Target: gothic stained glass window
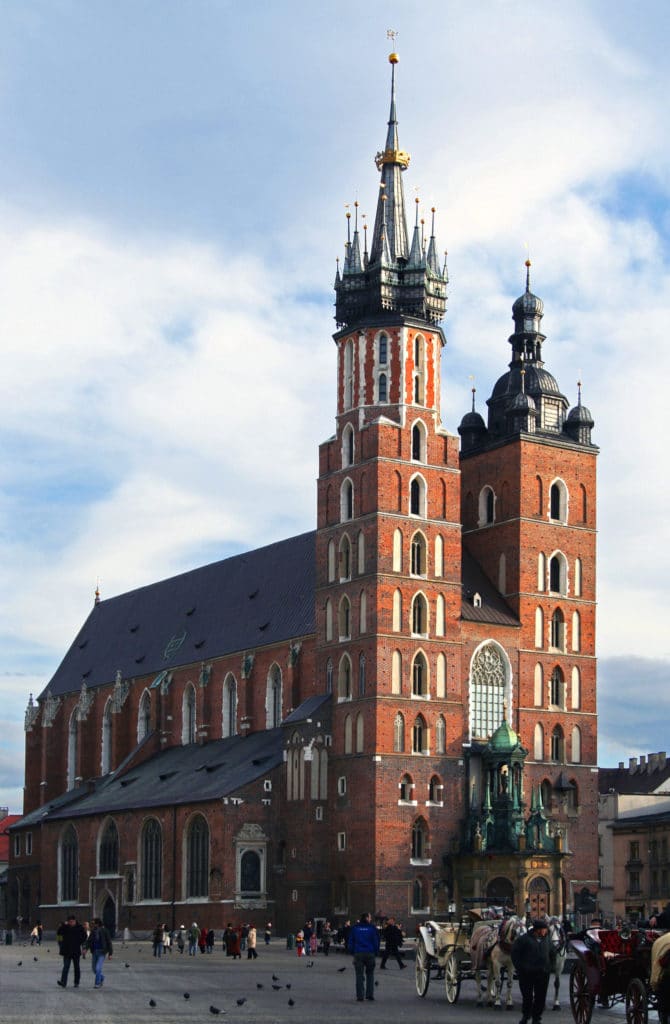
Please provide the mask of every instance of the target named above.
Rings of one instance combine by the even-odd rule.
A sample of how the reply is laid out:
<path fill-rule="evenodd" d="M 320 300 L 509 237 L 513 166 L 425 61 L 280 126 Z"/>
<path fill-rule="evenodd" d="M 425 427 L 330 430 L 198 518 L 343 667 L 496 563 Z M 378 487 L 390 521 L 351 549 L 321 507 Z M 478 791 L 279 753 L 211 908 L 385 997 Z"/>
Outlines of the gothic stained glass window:
<path fill-rule="evenodd" d="M 160 899 L 162 883 L 162 840 L 160 824 L 155 819 L 151 819 L 145 823 L 142 835 L 142 899 L 147 900 Z"/>
<path fill-rule="evenodd" d="M 63 835 L 61 842 L 61 887 L 61 902 L 75 902 L 78 897 L 79 858 L 78 839 L 74 827 L 70 824 Z"/>
<path fill-rule="evenodd" d="M 473 738 L 488 739 L 503 721 L 503 706 L 505 702 L 508 676 L 506 660 L 502 651 L 497 645 L 490 643 L 479 649 L 473 659 L 471 669 L 470 702 L 471 712 L 471 733 Z"/>
<path fill-rule="evenodd" d="M 209 857 L 209 831 L 208 826 L 204 818 L 198 814 L 192 821 L 189 828 L 187 846 L 187 898 L 208 897 Z"/>
<path fill-rule="evenodd" d="M 106 825 L 100 841 L 99 854 L 99 870 L 100 874 L 118 874 L 118 866 L 119 842 L 117 827 L 114 822 L 110 820 Z"/>

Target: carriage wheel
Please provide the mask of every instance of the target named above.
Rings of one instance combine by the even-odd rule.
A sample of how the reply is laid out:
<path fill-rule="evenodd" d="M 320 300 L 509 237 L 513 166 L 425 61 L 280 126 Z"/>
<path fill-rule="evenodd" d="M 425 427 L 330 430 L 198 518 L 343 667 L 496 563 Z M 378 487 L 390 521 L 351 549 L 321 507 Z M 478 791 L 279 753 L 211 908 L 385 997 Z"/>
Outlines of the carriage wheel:
<path fill-rule="evenodd" d="M 425 997 L 428 990 L 430 978 L 430 966 L 431 958 L 426 948 L 423 938 L 420 938 L 416 948 L 415 973 L 415 980 L 418 996 Z"/>
<path fill-rule="evenodd" d="M 594 996 L 590 988 L 586 972 L 581 962 L 576 961 L 571 972 L 569 988 L 571 1010 L 576 1024 L 589 1024 L 592 1016 L 594 1001 Z"/>
<path fill-rule="evenodd" d="M 629 983 L 626 992 L 626 1018 L 627 1024 L 647 1024 L 648 1016 L 648 999 L 646 987 L 640 978 L 633 978 Z"/>
<path fill-rule="evenodd" d="M 456 1003 L 460 994 L 461 980 L 459 966 L 459 962 L 454 951 L 447 956 L 444 967 L 446 996 L 449 1003 Z"/>

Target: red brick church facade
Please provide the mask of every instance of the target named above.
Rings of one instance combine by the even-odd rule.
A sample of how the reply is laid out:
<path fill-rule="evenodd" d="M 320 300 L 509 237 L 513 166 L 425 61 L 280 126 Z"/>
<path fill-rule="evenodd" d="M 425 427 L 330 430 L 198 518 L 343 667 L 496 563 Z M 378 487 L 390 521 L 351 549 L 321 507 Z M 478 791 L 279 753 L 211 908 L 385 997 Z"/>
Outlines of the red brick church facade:
<path fill-rule="evenodd" d="M 335 282 L 338 362 L 335 435 L 320 447 L 316 530 L 95 604 L 52 680 L 26 711 L 25 817 L 13 827 L 8 897 L 11 914 L 53 926 L 71 905 L 82 918 L 98 913 L 116 927 L 147 930 L 159 920 L 216 927 L 244 918 L 288 932 L 309 916 L 337 920 L 370 909 L 411 922 L 478 897 L 562 913 L 597 874 L 595 594 L 596 459 L 591 416 L 580 400 L 572 410 L 542 361 L 542 303 L 527 286 L 513 308 L 512 358 L 488 399 L 488 422 L 472 406 L 455 436 L 440 424 L 440 399 L 447 275 L 417 213 L 413 233 L 408 232 L 402 178 L 410 157 L 399 148 L 394 81 L 386 144 L 376 159 L 382 185 L 369 252 L 355 216 Z"/>

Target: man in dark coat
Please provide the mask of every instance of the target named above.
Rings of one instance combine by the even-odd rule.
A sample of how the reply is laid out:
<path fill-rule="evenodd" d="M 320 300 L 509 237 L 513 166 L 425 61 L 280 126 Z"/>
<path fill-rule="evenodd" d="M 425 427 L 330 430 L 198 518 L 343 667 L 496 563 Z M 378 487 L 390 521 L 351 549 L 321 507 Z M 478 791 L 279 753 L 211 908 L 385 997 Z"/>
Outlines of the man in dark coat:
<path fill-rule="evenodd" d="M 59 952 L 63 959 L 63 966 L 61 975 L 56 984 L 65 989 L 71 962 L 74 966 L 74 987 L 79 987 L 80 979 L 80 959 L 83 945 L 86 941 L 86 933 L 84 927 L 76 920 L 76 916 L 73 912 L 59 928 Z"/>
<path fill-rule="evenodd" d="M 534 1024 L 540 1024 L 545 1005 L 547 991 L 551 969 L 551 945 L 546 921 L 540 919 L 533 922 L 531 930 L 515 940 L 512 946 L 511 957 L 517 973 L 522 997 L 522 1016 L 520 1024 L 528 1024 L 529 1020 Z"/>
<path fill-rule="evenodd" d="M 371 922 L 371 917 L 369 913 L 363 913 L 356 925 L 351 928 L 348 939 L 348 950 L 353 954 L 356 984 L 356 996 L 358 1001 L 369 1000 L 374 1001 L 374 974 L 376 958 L 379 948 L 379 934 L 376 927 Z"/>
<path fill-rule="evenodd" d="M 399 951 L 403 943 L 403 934 L 401 928 L 397 925 L 394 917 L 389 917 L 386 925 L 383 931 L 383 935 L 385 942 L 385 946 L 380 965 L 380 969 L 386 969 L 386 962 L 390 955 L 395 958 L 398 964 L 400 969 L 405 968 L 405 964 L 400 956 Z"/>

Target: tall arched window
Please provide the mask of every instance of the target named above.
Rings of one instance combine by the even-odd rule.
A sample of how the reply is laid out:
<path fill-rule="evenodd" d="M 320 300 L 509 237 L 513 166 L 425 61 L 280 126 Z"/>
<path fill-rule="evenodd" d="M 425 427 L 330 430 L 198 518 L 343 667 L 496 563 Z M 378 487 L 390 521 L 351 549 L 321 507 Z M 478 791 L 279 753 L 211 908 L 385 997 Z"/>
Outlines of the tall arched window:
<path fill-rule="evenodd" d="M 436 754 L 446 754 L 446 722 L 444 716 L 440 715 L 436 722 L 435 735 Z"/>
<path fill-rule="evenodd" d="M 233 736 L 237 734 L 237 683 L 233 673 L 228 673 L 224 681 L 223 688 L 222 717 L 222 737 L 228 737 Z"/>
<path fill-rule="evenodd" d="M 571 684 L 571 706 L 574 711 L 581 708 L 581 677 L 579 668 L 575 665 L 572 670 Z"/>
<path fill-rule="evenodd" d="M 182 705 L 182 743 L 185 745 L 194 743 L 196 739 L 196 696 L 195 689 L 192 683 L 188 683 L 184 690 Z"/>
<path fill-rule="evenodd" d="M 357 540 L 357 571 L 359 575 L 363 575 L 365 572 L 365 537 L 363 531 L 360 531 Z"/>
<path fill-rule="evenodd" d="M 544 645 L 544 614 L 542 608 L 537 607 L 535 613 L 535 637 L 534 642 L 536 648 L 541 649 Z"/>
<path fill-rule="evenodd" d="M 351 408 L 353 404 L 353 342 L 349 338 L 344 347 L 344 405 L 345 409 Z"/>
<path fill-rule="evenodd" d="M 550 491 L 550 519 L 564 523 L 567 522 L 568 495 L 566 485 L 562 480 L 558 479 L 551 484 Z"/>
<path fill-rule="evenodd" d="M 491 525 L 495 519 L 495 495 L 493 489 L 487 485 L 482 488 L 479 495 L 479 515 L 478 526 Z"/>
<path fill-rule="evenodd" d="M 242 898 L 258 898 L 262 892 L 263 876 L 260 853 L 255 850 L 246 850 L 241 854 L 240 861 L 240 886 Z"/>
<path fill-rule="evenodd" d="M 364 750 L 364 718 L 362 713 L 359 713 L 356 720 L 356 752 L 361 754 Z"/>
<path fill-rule="evenodd" d="M 445 600 L 443 594 L 438 594 L 436 601 L 435 622 L 435 635 L 440 637 L 445 635 Z"/>
<path fill-rule="evenodd" d="M 395 716 L 394 725 L 394 752 L 404 752 L 405 746 L 405 728 L 404 717 L 399 711 Z"/>
<path fill-rule="evenodd" d="M 348 655 L 344 654 L 340 660 L 338 676 L 338 698 L 342 700 L 350 700 L 352 695 L 351 680 L 351 663 Z"/>
<path fill-rule="evenodd" d="M 410 547 L 411 555 L 411 564 L 410 569 L 411 575 L 425 577 L 427 570 L 427 547 L 426 540 L 421 532 L 416 532 L 412 538 Z"/>
<path fill-rule="evenodd" d="M 425 881 L 421 878 L 416 878 L 413 883 L 412 888 L 412 912 L 421 911 L 425 912 L 429 909 L 426 898 L 426 888 Z"/>
<path fill-rule="evenodd" d="M 574 726 L 572 730 L 571 739 L 571 760 L 573 763 L 577 763 L 581 762 L 582 753 L 581 752 L 581 732 L 578 726 Z"/>
<path fill-rule="evenodd" d="M 418 818 L 414 823 L 412 829 L 412 838 L 411 855 L 413 860 L 426 860 L 428 857 L 428 825 L 424 818 Z"/>
<path fill-rule="evenodd" d="M 152 818 L 145 822 L 142 832 L 141 843 L 142 858 L 141 863 L 141 891 L 143 900 L 157 900 L 161 898 L 162 882 L 162 837 L 160 823 Z"/>
<path fill-rule="evenodd" d="M 588 509 L 587 492 L 585 486 L 582 484 L 580 484 L 581 514 L 581 518 L 583 524 L 587 522 Z"/>
<path fill-rule="evenodd" d="M 544 592 L 546 585 L 546 555 L 541 551 L 538 556 L 537 587 L 538 592 Z"/>
<path fill-rule="evenodd" d="M 551 624 L 551 646 L 556 649 L 563 651 L 565 650 L 565 625 L 563 613 L 560 609 L 556 609 L 552 615 Z"/>
<path fill-rule="evenodd" d="M 350 521 L 353 517 L 354 497 L 352 480 L 346 479 L 342 484 L 341 490 L 340 513 L 341 521 Z"/>
<path fill-rule="evenodd" d="M 416 697 L 428 697 L 428 672 L 426 660 L 422 652 L 418 652 L 415 657 L 412 666 L 412 695 Z"/>
<path fill-rule="evenodd" d="M 377 342 L 378 352 L 378 362 L 380 366 L 386 366 L 388 363 L 388 339 L 387 335 L 382 333 L 379 337 Z"/>
<path fill-rule="evenodd" d="M 325 636 L 326 642 L 331 642 L 333 638 L 333 609 L 331 599 L 327 598 L 325 606 Z"/>
<path fill-rule="evenodd" d="M 330 695 L 333 691 L 333 664 L 331 659 L 328 659 L 326 669 L 326 692 Z"/>
<path fill-rule="evenodd" d="M 507 589 L 506 580 L 506 556 L 504 552 L 502 552 L 499 557 L 498 568 L 498 588 L 501 593 L 505 594 Z"/>
<path fill-rule="evenodd" d="M 209 894 L 209 827 L 204 817 L 199 814 L 193 817 L 188 828 L 187 838 L 186 893 L 186 898 L 207 898 Z"/>
<path fill-rule="evenodd" d="M 367 630 L 367 597 L 365 591 L 361 591 L 359 599 L 359 633 L 364 634 Z"/>
<path fill-rule="evenodd" d="M 581 620 L 580 613 L 575 610 L 572 616 L 572 631 L 571 644 L 573 652 L 579 652 L 581 649 Z"/>
<path fill-rule="evenodd" d="M 101 775 L 106 775 L 111 771 L 112 765 L 112 702 L 109 698 L 105 705 L 103 713 L 102 726 L 101 763 Z"/>
<path fill-rule="evenodd" d="M 417 335 L 414 342 L 414 362 L 413 385 L 413 399 L 416 404 L 424 404 L 425 399 L 424 395 L 425 391 L 425 340 L 421 335 Z"/>
<path fill-rule="evenodd" d="M 400 632 L 402 628 L 402 594 L 399 588 L 393 593 L 392 612 L 392 628 L 394 632 Z"/>
<path fill-rule="evenodd" d="M 426 485 L 424 479 L 419 476 L 415 476 L 410 483 L 410 514 L 423 517 L 426 517 Z"/>
<path fill-rule="evenodd" d="M 366 661 L 365 656 L 362 652 L 359 656 L 359 661 L 358 686 L 359 696 L 364 696 L 366 687 Z"/>
<path fill-rule="evenodd" d="M 352 465 L 354 461 L 354 431 L 351 424 L 347 424 L 343 429 L 342 438 L 342 467 L 346 468 Z"/>
<path fill-rule="evenodd" d="M 559 666 L 556 666 L 552 672 L 550 683 L 550 704 L 556 707 L 565 708 L 565 685 L 563 672 Z"/>
<path fill-rule="evenodd" d="M 421 754 L 428 753 L 428 732 L 426 722 L 422 715 L 418 715 L 414 723 L 412 735 L 412 753 Z"/>
<path fill-rule="evenodd" d="M 544 731 L 541 723 L 536 723 L 534 731 L 534 749 L 533 756 L 536 761 L 542 761 L 544 758 Z"/>
<path fill-rule="evenodd" d="M 437 578 L 442 578 L 444 571 L 444 544 L 442 536 L 438 534 L 435 539 L 435 558 L 434 573 Z"/>
<path fill-rule="evenodd" d="M 334 539 L 331 539 L 328 544 L 328 582 L 334 582 L 336 573 L 336 551 Z"/>
<path fill-rule="evenodd" d="M 411 444 L 411 456 L 413 461 L 426 462 L 426 439 L 427 435 L 425 425 L 420 421 L 416 421 L 412 427 Z"/>
<path fill-rule="evenodd" d="M 59 902 L 75 902 L 78 898 L 79 866 L 79 850 L 77 833 L 72 825 L 68 825 L 61 836 L 60 845 L 60 889 Z"/>
<path fill-rule="evenodd" d="M 72 712 L 70 717 L 68 729 L 68 748 L 67 771 L 67 790 L 74 788 L 77 776 L 78 754 L 78 722 L 77 709 L 75 708 Z"/>
<path fill-rule="evenodd" d="M 393 694 L 400 695 L 402 688 L 402 656 L 399 650 L 394 650 L 392 657 L 392 667 L 391 690 Z"/>
<path fill-rule="evenodd" d="M 446 658 L 443 652 L 440 652 L 437 657 L 436 664 L 436 696 L 443 700 L 446 696 L 446 675 L 447 671 L 446 666 Z"/>
<path fill-rule="evenodd" d="M 348 535 L 344 534 L 341 539 L 339 547 L 339 576 L 340 582 L 348 581 L 351 576 L 351 545 Z"/>
<path fill-rule="evenodd" d="M 412 795 L 413 783 L 410 774 L 404 774 L 401 778 L 399 785 L 399 800 L 402 802 L 410 802 L 412 799 Z"/>
<path fill-rule="evenodd" d="M 145 689 L 140 700 L 138 711 L 138 718 L 137 737 L 139 743 L 148 735 L 151 730 L 151 700 L 149 691 Z"/>
<path fill-rule="evenodd" d="M 347 640 L 351 637 L 351 606 L 348 598 L 345 594 L 340 602 L 338 617 L 338 629 L 340 641 Z"/>
<path fill-rule="evenodd" d="M 353 734 L 352 715 L 346 715 L 344 722 L 344 754 L 351 754 L 353 750 Z"/>
<path fill-rule="evenodd" d="M 119 840 L 118 831 L 115 822 L 110 818 L 106 823 L 100 836 L 99 846 L 98 869 L 98 873 L 102 875 L 117 875 L 119 872 Z"/>
<path fill-rule="evenodd" d="M 412 634 L 420 636 L 427 636 L 428 632 L 428 613 L 427 602 L 423 594 L 420 593 L 415 595 L 412 604 Z"/>
<path fill-rule="evenodd" d="M 549 568 L 549 587 L 551 592 L 563 595 L 567 594 L 567 561 L 563 553 L 557 552 L 550 557 Z"/>
<path fill-rule="evenodd" d="M 393 536 L 393 545 L 392 568 L 394 572 L 402 572 L 402 533 L 400 529 L 395 529 Z"/>
<path fill-rule="evenodd" d="M 544 515 L 543 498 L 543 486 L 541 478 L 537 475 L 536 480 L 537 508 L 537 515 Z"/>
<path fill-rule="evenodd" d="M 491 640 L 480 646 L 473 656 L 470 674 L 470 698 L 471 736 L 477 739 L 488 739 L 503 721 L 503 705 L 507 704 L 507 714 L 511 717 L 511 668 L 509 660 L 501 647 Z"/>
<path fill-rule="evenodd" d="M 576 558 L 574 568 L 574 591 L 575 597 L 582 597 L 582 562 L 580 558 Z"/>
<path fill-rule="evenodd" d="M 388 388 L 387 375 L 384 373 L 380 373 L 378 377 L 378 404 L 385 404 L 388 400 Z"/>
<path fill-rule="evenodd" d="M 560 725 L 556 725 L 553 730 L 551 736 L 551 760 L 561 763 L 565 762 L 565 743 L 563 730 Z"/>
<path fill-rule="evenodd" d="M 277 727 L 281 724 L 282 718 L 283 695 L 282 692 L 282 675 L 280 667 L 275 663 L 271 668 L 268 676 L 266 692 L 266 728 L 271 729 Z"/>
<path fill-rule="evenodd" d="M 542 664 L 536 663 L 534 671 L 534 705 L 537 707 L 542 707 L 544 703 L 544 676 Z"/>

